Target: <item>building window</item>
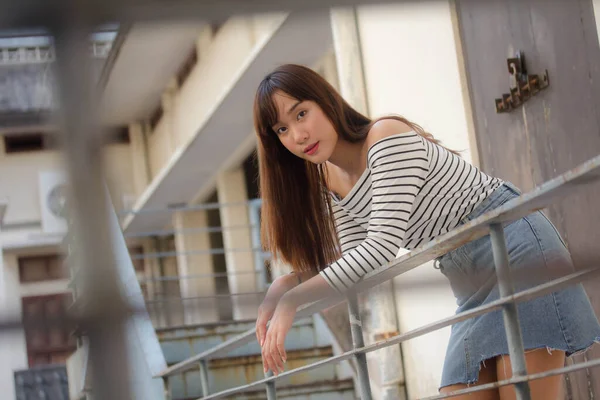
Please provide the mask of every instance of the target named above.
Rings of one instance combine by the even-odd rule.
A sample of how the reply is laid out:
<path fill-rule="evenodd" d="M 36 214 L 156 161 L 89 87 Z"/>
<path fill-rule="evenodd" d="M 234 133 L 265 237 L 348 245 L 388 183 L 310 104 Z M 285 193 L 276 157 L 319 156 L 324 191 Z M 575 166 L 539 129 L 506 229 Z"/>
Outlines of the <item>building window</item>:
<path fill-rule="evenodd" d="M 129 128 L 126 126 L 120 126 L 115 128 L 109 129 L 106 135 L 106 140 L 107 144 L 130 144 Z"/>
<path fill-rule="evenodd" d="M 68 271 L 62 257 L 58 255 L 44 255 L 42 256 L 37 256 L 19 257 L 18 261 L 20 282 L 24 283 L 37 282 L 52 280 L 65 279 L 69 277 Z"/>
<path fill-rule="evenodd" d="M 51 145 L 51 141 L 47 135 L 43 133 L 25 133 L 21 134 L 8 134 L 3 136 L 5 148 L 5 152 L 8 154 L 13 153 L 17 153 L 39 151 L 52 147 Z"/>
<path fill-rule="evenodd" d="M 71 294 L 65 293 L 53 295 L 26 297 L 22 298 L 22 314 L 25 327 L 25 333 L 29 368 L 41 365 L 58 364 L 64 364 L 69 356 L 76 350 L 76 338 L 71 334 L 75 327 L 61 319 L 65 318 L 67 308 L 72 302 Z"/>

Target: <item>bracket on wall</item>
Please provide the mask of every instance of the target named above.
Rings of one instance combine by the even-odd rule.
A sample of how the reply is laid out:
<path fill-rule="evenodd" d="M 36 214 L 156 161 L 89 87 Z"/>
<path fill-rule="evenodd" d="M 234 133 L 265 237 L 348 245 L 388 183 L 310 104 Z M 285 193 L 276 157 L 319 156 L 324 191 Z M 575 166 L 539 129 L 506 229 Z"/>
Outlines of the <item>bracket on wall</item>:
<path fill-rule="evenodd" d="M 549 78 L 547 69 L 541 76 L 535 75 L 528 75 L 525 63 L 524 53 L 520 50 L 514 58 L 507 59 L 507 64 L 510 77 L 510 93 L 505 94 L 499 99 L 495 99 L 496 113 L 506 113 L 520 106 L 542 90 L 549 86 Z"/>

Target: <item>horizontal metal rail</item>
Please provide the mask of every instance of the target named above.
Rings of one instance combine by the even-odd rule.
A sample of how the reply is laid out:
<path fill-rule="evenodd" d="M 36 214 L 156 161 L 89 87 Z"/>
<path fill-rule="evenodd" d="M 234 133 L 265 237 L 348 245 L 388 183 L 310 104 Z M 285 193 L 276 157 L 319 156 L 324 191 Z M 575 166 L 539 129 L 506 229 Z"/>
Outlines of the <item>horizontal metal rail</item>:
<path fill-rule="evenodd" d="M 539 286 L 519 292 L 511 296 L 502 298 L 488 304 L 443 319 L 402 334 L 362 347 L 348 351 L 290 371 L 283 372 L 276 376 L 269 377 L 249 384 L 229 389 L 198 399 L 202 400 L 215 399 L 257 388 L 269 382 L 287 378 L 294 375 L 346 360 L 357 354 L 366 354 L 386 347 L 393 346 L 462 321 L 482 315 L 492 311 L 499 310 L 505 305 L 513 302 L 520 303 L 554 292 L 585 280 L 600 276 L 600 268 L 593 268 L 573 273 Z"/>
<path fill-rule="evenodd" d="M 184 235 L 188 235 L 208 233 L 216 233 L 228 231 L 253 229 L 260 228 L 258 225 L 246 224 L 244 225 L 239 225 L 223 227 L 210 227 L 198 228 L 176 229 L 155 230 L 155 231 L 136 232 L 124 233 L 124 237 L 129 238 L 160 236 L 166 236 L 178 234 Z"/>
<path fill-rule="evenodd" d="M 214 202 L 216 203 L 206 203 L 194 205 L 187 205 L 168 207 L 169 208 L 161 207 L 148 207 L 137 210 L 133 209 L 124 209 L 118 212 L 119 215 L 142 214 L 172 212 L 201 211 L 199 210 L 216 210 L 228 207 L 240 207 L 244 206 L 249 207 L 256 207 L 260 205 L 260 199 L 253 199 L 245 201 L 224 203 Z"/>
<path fill-rule="evenodd" d="M 574 193 L 583 186 L 593 181 L 600 180 L 600 155 L 545 183 L 528 193 L 524 194 L 448 233 L 428 243 L 422 247 L 400 257 L 368 274 L 354 286 L 353 291 L 360 292 L 369 289 L 419 266 L 461 246 L 466 243 L 477 239 L 489 233 L 489 226 L 494 223 L 507 223 L 525 216 L 536 210 L 544 208 L 560 197 L 565 197 Z M 255 339 L 255 329 L 253 328 L 208 350 L 172 366 L 160 373 L 157 377 L 166 377 L 181 373 L 195 367 L 200 360 L 214 359 L 227 354 Z M 305 306 L 298 310 L 296 318 L 302 318 L 320 311 L 344 301 L 345 297 L 338 295 L 323 299 Z M 337 361 L 350 357 L 352 353 Z M 282 373 L 277 377 L 284 377 L 286 373 Z M 503 300 L 503 304 L 511 300 Z"/>
<path fill-rule="evenodd" d="M 516 384 L 523 382 L 527 382 L 548 377 L 570 373 L 585 369 L 599 367 L 600 365 L 600 359 L 597 359 L 589 361 L 575 364 L 568 366 L 539 373 L 530 374 L 525 376 L 515 377 L 509 379 L 487 384 L 478 385 L 465 389 L 444 394 L 420 399 L 421 400 L 433 400 L 449 398 L 459 396 L 465 394 L 469 394 Z"/>
<path fill-rule="evenodd" d="M 137 254 L 131 256 L 131 260 L 148 259 L 152 259 L 174 257 L 181 255 L 221 255 L 229 253 L 252 253 L 256 252 L 265 254 L 266 256 L 270 256 L 270 253 L 264 252 L 259 248 L 214 248 L 216 249 L 202 250 L 172 251 Z"/>
<path fill-rule="evenodd" d="M 256 275 L 261 273 L 258 271 L 231 271 L 233 272 L 221 273 L 193 274 L 188 275 L 168 276 L 153 278 L 139 278 L 138 282 L 142 283 L 153 282 L 164 282 L 177 281 L 197 279 L 206 278 L 222 278 L 233 277 L 243 275 Z"/>
<path fill-rule="evenodd" d="M 174 302 L 181 302 L 197 300 L 204 300 L 224 298 L 228 299 L 234 297 L 239 297 L 262 296 L 266 294 L 266 292 L 243 292 L 241 293 L 235 293 L 219 294 L 203 296 L 183 297 L 172 297 L 153 299 L 144 301 L 147 304 L 156 304 Z"/>

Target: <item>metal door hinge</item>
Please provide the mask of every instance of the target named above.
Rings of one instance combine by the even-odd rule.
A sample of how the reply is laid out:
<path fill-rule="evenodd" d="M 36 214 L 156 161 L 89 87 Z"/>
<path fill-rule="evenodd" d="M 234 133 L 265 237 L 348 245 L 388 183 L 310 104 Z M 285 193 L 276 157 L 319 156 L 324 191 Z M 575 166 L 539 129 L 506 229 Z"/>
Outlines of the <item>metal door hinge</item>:
<path fill-rule="evenodd" d="M 549 77 L 547 69 L 541 76 L 535 75 L 528 75 L 525 63 L 524 53 L 520 50 L 515 57 L 507 59 L 507 63 L 510 81 L 510 93 L 505 94 L 499 99 L 495 99 L 496 113 L 506 113 L 520 106 L 542 90 L 549 86 Z"/>

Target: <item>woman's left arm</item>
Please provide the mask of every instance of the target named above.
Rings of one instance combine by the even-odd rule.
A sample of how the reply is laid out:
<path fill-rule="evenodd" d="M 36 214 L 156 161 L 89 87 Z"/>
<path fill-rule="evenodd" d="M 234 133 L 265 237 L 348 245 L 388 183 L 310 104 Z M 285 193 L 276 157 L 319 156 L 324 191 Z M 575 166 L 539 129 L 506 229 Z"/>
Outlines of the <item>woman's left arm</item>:
<path fill-rule="evenodd" d="M 302 305 L 322 299 L 337 293 L 325 280 L 322 276 L 318 274 L 290 290 L 280 299 L 267 331 L 266 338 L 262 348 L 262 354 L 264 365 L 264 372 L 270 369 L 276 375 L 284 369 L 283 366 L 287 359 L 284 343 L 287 335 L 294 321 L 297 309 Z"/>

